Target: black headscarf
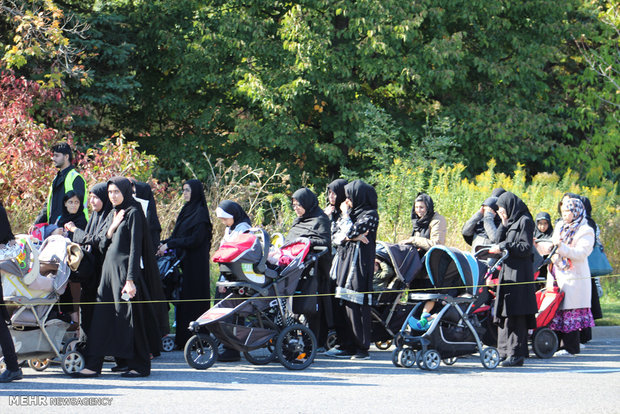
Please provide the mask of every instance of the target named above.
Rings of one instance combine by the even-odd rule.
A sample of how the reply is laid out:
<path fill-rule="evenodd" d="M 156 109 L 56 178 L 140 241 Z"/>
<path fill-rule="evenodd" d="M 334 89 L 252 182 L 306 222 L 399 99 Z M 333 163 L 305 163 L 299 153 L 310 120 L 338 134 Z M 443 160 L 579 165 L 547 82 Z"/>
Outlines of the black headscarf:
<path fill-rule="evenodd" d="M 237 225 L 244 222 L 251 226 L 251 221 L 246 213 L 242 207 L 237 203 L 233 201 L 229 200 L 224 200 L 217 206 L 222 210 L 233 217 L 233 224 L 234 225 L 230 226 L 230 231 L 233 231 Z"/>
<path fill-rule="evenodd" d="M 87 227 L 87 222 L 83 212 L 84 208 L 83 203 L 83 197 L 75 191 L 71 190 L 63 195 L 62 210 L 62 214 L 60 218 L 56 224 L 60 227 L 67 223 L 72 222 L 79 228 L 83 230 Z M 65 203 L 73 197 L 77 197 L 79 201 L 79 207 L 76 214 L 71 214 L 68 210 Z"/>
<path fill-rule="evenodd" d="M 301 188 L 294 193 L 292 197 L 295 200 L 303 207 L 305 211 L 303 215 L 295 219 L 285 241 L 287 243 L 299 237 L 308 237 L 314 245 L 329 245 L 331 240 L 330 225 L 329 219 L 319 206 L 318 198 L 312 191 L 307 188 Z"/>
<path fill-rule="evenodd" d="M 430 233 L 429 226 L 435 213 L 434 208 L 434 203 L 431 197 L 424 193 L 419 193 L 414 202 L 412 209 L 411 216 L 413 229 L 412 234 L 413 236 L 417 232 L 423 237 L 430 238 Z M 419 217 L 415 211 L 415 202 L 419 202 L 421 201 L 426 205 L 427 211 L 424 217 Z"/>
<path fill-rule="evenodd" d="M 132 206 L 140 208 L 140 211 L 142 211 L 139 203 L 133 197 L 132 184 L 130 180 L 124 177 L 117 176 L 112 178 L 108 181 L 107 186 L 113 184 L 118 187 L 123 197 L 122 203 L 117 206 L 113 206 L 113 210 L 119 211 L 123 209 L 126 209 Z"/>
<path fill-rule="evenodd" d="M 327 185 L 327 191 L 329 194 L 329 190 L 333 191 L 336 196 L 336 202 L 333 207 L 337 207 L 335 211 L 340 211 L 340 204 L 344 203 L 344 200 L 348 197 L 344 193 L 344 188 L 349 182 L 341 178 L 337 178 L 339 179 L 333 181 Z M 327 201 L 329 204 L 329 197 Z"/>
<path fill-rule="evenodd" d="M 208 227 L 211 228 L 211 223 L 203 187 L 201 182 L 195 179 L 192 179 L 185 182 L 191 189 L 191 193 L 190 200 L 184 204 L 177 218 L 174 229 L 171 235 L 170 240 L 190 233 L 193 228 L 202 223 L 207 223 Z"/>
<path fill-rule="evenodd" d="M 14 235 L 13 235 L 6 211 L 1 202 L 0 205 L 0 243 L 5 244 L 10 241 L 14 239 Z"/>
<path fill-rule="evenodd" d="M 348 213 L 353 222 L 365 212 L 372 210 L 376 211 L 378 207 L 377 201 L 378 197 L 375 188 L 361 180 L 355 180 L 345 185 L 345 192 L 346 198 L 350 199 L 353 205 L 352 210 Z"/>
<path fill-rule="evenodd" d="M 553 228 L 551 220 L 550 214 L 546 212 L 541 212 L 536 215 L 535 221 L 537 225 L 540 220 L 546 220 L 548 223 L 548 227 L 545 232 L 541 232 L 536 225 L 534 231 L 534 239 L 541 239 L 550 238 L 553 233 Z"/>
<path fill-rule="evenodd" d="M 532 218 L 530 211 L 526 205 L 519 197 L 514 194 L 510 192 L 505 192 L 498 198 L 497 205 L 505 209 L 508 217 L 507 223 L 507 227 L 510 227 L 518 220 L 524 215 L 526 215 Z"/>
<path fill-rule="evenodd" d="M 501 187 L 498 187 L 494 189 L 491 194 L 492 197 L 498 197 L 507 191 Z"/>
<path fill-rule="evenodd" d="M 90 193 L 94 194 L 97 197 L 102 201 L 103 205 L 99 212 L 93 212 L 93 213 L 89 222 L 90 223 L 89 227 L 94 226 L 93 228 L 98 228 L 100 224 L 104 222 L 107 216 L 112 209 L 112 205 L 108 197 L 107 187 L 107 183 L 102 182 L 96 184 L 90 189 Z"/>
<path fill-rule="evenodd" d="M 322 211 L 319 206 L 317 196 L 309 189 L 304 187 L 298 190 L 293 194 L 292 198 L 297 201 L 303 207 L 305 211 L 304 215 L 302 217 L 298 217 L 293 223 L 293 225 L 302 220 L 306 218 L 317 217 Z"/>

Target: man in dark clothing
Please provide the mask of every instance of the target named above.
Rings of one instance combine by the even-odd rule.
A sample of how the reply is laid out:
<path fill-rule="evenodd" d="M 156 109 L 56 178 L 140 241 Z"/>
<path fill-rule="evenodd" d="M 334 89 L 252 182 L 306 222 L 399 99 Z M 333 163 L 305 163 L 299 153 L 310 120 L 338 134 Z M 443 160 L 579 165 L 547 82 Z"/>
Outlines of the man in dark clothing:
<path fill-rule="evenodd" d="M 72 151 L 69 145 L 65 142 L 56 144 L 52 148 L 52 159 L 55 165 L 59 170 L 51 185 L 47 201 L 45 205 L 35 220 L 35 224 L 44 223 L 54 224 L 62 216 L 63 208 L 63 199 L 65 194 L 72 190 L 77 193 L 82 200 L 82 204 L 83 208 L 82 213 L 86 219 L 88 219 L 86 183 L 84 179 L 71 164 L 72 160 Z"/>

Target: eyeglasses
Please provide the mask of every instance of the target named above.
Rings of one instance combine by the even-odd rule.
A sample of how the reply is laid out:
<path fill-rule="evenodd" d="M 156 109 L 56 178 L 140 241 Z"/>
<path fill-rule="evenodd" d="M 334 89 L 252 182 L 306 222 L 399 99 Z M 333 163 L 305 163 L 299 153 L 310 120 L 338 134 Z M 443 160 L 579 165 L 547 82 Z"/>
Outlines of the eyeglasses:
<path fill-rule="evenodd" d="M 295 209 L 301 207 L 302 207 L 301 204 L 294 202 L 293 201 L 292 206 Z"/>

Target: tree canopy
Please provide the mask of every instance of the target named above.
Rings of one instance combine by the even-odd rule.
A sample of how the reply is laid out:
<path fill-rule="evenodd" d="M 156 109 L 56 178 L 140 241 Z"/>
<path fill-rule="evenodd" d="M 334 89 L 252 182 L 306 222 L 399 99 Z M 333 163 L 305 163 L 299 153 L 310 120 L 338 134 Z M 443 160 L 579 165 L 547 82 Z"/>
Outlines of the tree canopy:
<path fill-rule="evenodd" d="M 576 0 L 553 2 L 541 0 L 509 0 L 494 2 L 471 0 L 420 0 L 408 2 L 392 0 L 312 0 L 287 2 L 263 0 L 156 0 L 68 1 L 2 1 L 4 62 L 26 78 L 43 81 L 52 72 L 73 108 L 82 108 L 70 126 L 78 142 L 91 145 L 119 130 L 158 158 L 161 178 L 182 176 L 183 159 L 196 166 L 203 162 L 203 152 L 212 157 L 232 159 L 251 165 L 284 163 L 295 177 L 305 173 L 320 182 L 348 170 L 361 174 L 389 168 L 394 158 L 465 163 L 472 174 L 483 171 L 489 158 L 496 158 L 498 171 L 511 171 L 520 161 L 529 172 L 574 170 L 592 184 L 604 178 L 617 180 L 620 139 L 617 111 L 620 100 L 617 85 L 597 72 L 587 56 L 603 59 L 618 74 L 618 7 L 615 2 Z M 52 15 L 48 24 L 58 28 L 58 36 L 41 48 L 23 42 L 26 11 L 38 6 Z M 58 65 L 58 51 L 73 51 L 73 66 Z M 69 25 L 72 18 L 82 26 Z"/>

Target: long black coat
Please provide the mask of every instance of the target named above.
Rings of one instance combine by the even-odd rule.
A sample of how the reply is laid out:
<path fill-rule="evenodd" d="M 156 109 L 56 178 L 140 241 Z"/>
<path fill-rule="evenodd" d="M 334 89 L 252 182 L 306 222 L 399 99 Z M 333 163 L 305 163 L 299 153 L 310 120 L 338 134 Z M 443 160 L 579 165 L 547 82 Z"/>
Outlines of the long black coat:
<path fill-rule="evenodd" d="M 533 261 L 532 252 L 534 223 L 530 216 L 524 215 L 507 228 L 503 224 L 498 228 L 499 240 L 499 246 L 508 250 L 509 256 L 502 267 L 499 276 L 500 283 L 497 294 L 495 314 L 498 322 L 507 316 L 528 315 L 533 315 L 538 311 L 535 296 L 535 286 L 531 284 L 515 284 L 533 281 Z"/>
<path fill-rule="evenodd" d="M 194 321 L 209 308 L 210 288 L 209 254 L 212 237 L 212 227 L 202 185 L 198 180 L 189 180 L 185 183 L 191 187 L 191 199 L 184 206 L 179 214 L 171 237 L 165 241 L 169 248 L 176 250 L 177 256 L 181 258 L 182 279 L 180 293 L 181 302 L 177 303 L 176 314 L 176 330 L 175 341 L 178 346 L 183 347 L 191 335 L 188 327 L 190 322 Z"/>
<path fill-rule="evenodd" d="M 111 240 L 104 239 L 101 244 L 105 253 L 100 283 L 97 292 L 97 301 L 106 303 L 95 306 L 91 331 L 88 338 L 89 353 L 93 355 L 110 355 L 121 358 L 132 359 L 135 352 L 159 354 L 162 334 L 167 333 L 161 331 L 162 322 L 158 304 L 144 303 L 139 302 L 163 299 L 163 293 L 155 261 L 154 254 L 150 253 L 151 245 L 145 218 L 137 202 L 124 207 L 125 213 L 124 219 L 113 235 Z M 127 280 L 133 280 L 137 290 L 136 296 L 130 301 L 121 300 L 121 292 Z M 114 216 L 111 212 L 107 218 L 105 228 L 109 228 Z M 147 344 L 149 349 L 137 349 L 133 344 Z"/>

